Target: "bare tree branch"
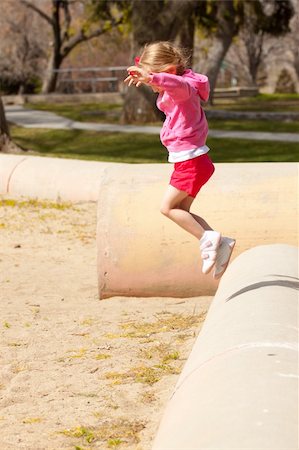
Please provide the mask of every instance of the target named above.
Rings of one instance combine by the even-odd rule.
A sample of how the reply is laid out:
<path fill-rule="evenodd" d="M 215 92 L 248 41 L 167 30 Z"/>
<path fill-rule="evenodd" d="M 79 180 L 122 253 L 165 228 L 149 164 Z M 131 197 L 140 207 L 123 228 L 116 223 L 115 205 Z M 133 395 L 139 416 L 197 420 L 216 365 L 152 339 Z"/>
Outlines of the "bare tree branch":
<path fill-rule="evenodd" d="M 27 0 L 20 0 L 21 4 L 22 4 L 28 8 L 31 9 L 37 13 L 52 26 L 53 26 L 53 21 L 50 16 L 49 16 L 40 9 L 38 7 Z"/>
<path fill-rule="evenodd" d="M 88 41 L 103 34 L 107 32 L 107 30 L 105 27 L 101 27 L 88 34 L 85 33 L 83 28 L 81 28 L 79 32 L 68 41 L 63 48 L 61 52 L 62 57 L 65 58 L 70 52 L 70 51 L 80 43 L 86 41 Z M 123 23 L 123 17 L 119 18 L 121 19 L 115 20 L 111 20 L 110 25 L 111 23 L 111 28 L 114 28 Z"/>

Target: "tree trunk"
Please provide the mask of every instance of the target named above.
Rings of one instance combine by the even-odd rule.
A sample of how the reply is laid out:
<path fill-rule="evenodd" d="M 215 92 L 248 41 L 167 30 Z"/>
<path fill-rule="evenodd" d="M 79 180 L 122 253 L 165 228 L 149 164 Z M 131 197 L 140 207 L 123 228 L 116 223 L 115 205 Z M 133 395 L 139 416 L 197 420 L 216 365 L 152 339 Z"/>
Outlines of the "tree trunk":
<path fill-rule="evenodd" d="M 135 56 L 139 56 L 141 51 L 145 44 L 157 41 L 169 40 L 184 47 L 193 48 L 194 32 L 194 8 L 197 0 L 171 0 L 171 2 L 166 2 L 159 0 L 148 1 L 146 0 L 133 0 L 132 3 L 132 64 Z M 156 100 L 157 96 L 148 86 L 142 86 L 142 88 L 129 87 L 126 92 L 124 106 L 121 121 L 124 123 L 147 123 L 163 119 L 164 115 L 156 108 Z"/>
<path fill-rule="evenodd" d="M 251 78 L 253 86 L 257 87 L 257 77 L 258 71 L 262 61 L 264 36 L 264 31 L 258 28 L 258 22 L 259 20 L 255 12 L 250 3 L 244 3 L 244 17 L 242 29 L 241 33 L 241 37 L 245 45 L 248 61 L 248 68 Z"/>
<path fill-rule="evenodd" d="M 5 153 L 22 153 L 23 149 L 22 149 L 15 144 L 13 142 L 10 137 L 9 129 L 5 114 L 3 103 L 1 97 L 0 98 L 0 152 Z"/>
<path fill-rule="evenodd" d="M 232 38 L 226 37 L 228 38 L 216 39 L 216 40 L 212 48 L 209 53 L 209 60 L 207 70 L 207 75 L 209 79 L 210 85 L 210 98 L 209 100 L 211 104 L 213 103 L 214 91 L 221 66 L 225 56 L 232 42 Z"/>
<path fill-rule="evenodd" d="M 210 83 L 210 103 L 213 104 L 214 91 L 217 79 L 222 63 L 235 35 L 238 33 L 238 24 L 236 20 L 236 13 L 233 0 L 226 0 L 218 3 L 217 18 L 217 30 L 213 47 L 209 52 L 209 57 L 207 67 L 207 73 Z"/>
<path fill-rule="evenodd" d="M 1 97 L 0 98 L 0 129 L 1 135 L 7 135 L 9 139 L 10 137 L 9 130 L 7 121 L 6 120 L 4 108 L 3 103 Z"/>
<path fill-rule="evenodd" d="M 190 12 L 186 11 L 186 17 L 182 24 L 179 25 L 178 29 L 178 33 L 176 37 L 174 42 L 178 45 L 188 49 L 190 50 L 190 59 L 189 63 L 191 67 L 192 63 L 192 60 L 194 43 L 195 27 L 195 19 L 194 12 L 190 6 Z"/>
<path fill-rule="evenodd" d="M 294 56 L 294 66 L 298 79 L 299 77 L 299 42 L 298 33 L 294 38 L 294 48 L 293 52 Z"/>
<path fill-rule="evenodd" d="M 5 115 L 4 108 L 1 97 L 0 98 L 0 151 L 3 152 L 7 152 L 10 142 L 10 137 L 9 130 Z"/>
<path fill-rule="evenodd" d="M 49 60 L 46 74 L 42 89 L 42 93 L 50 93 L 55 91 L 58 75 L 59 74 L 55 71 L 58 70 L 61 64 L 63 59 L 61 55 L 62 40 L 61 35 L 60 10 L 62 5 L 60 1 L 52 0 L 52 19 L 53 41 L 53 45 L 51 53 Z M 66 3 L 67 9 L 69 5 Z"/>
<path fill-rule="evenodd" d="M 158 34 L 157 40 L 162 40 L 162 27 L 158 26 L 157 22 L 160 9 L 160 1 L 133 0 L 132 5 L 132 34 L 131 41 L 132 65 L 136 56 L 140 56 L 140 53 L 145 44 L 153 41 Z M 125 101 L 121 121 L 123 123 L 147 123 L 157 121 L 161 117 L 160 113 L 155 104 L 157 96 L 149 87 L 143 86 L 136 88 L 133 86 L 126 88 Z"/>
<path fill-rule="evenodd" d="M 251 41 L 246 43 L 246 47 L 248 56 L 249 66 L 249 71 L 251 75 L 253 86 L 257 87 L 257 76 L 258 72 L 262 59 L 263 43 L 264 37 L 264 33 L 261 31 L 257 33 L 256 32 L 256 36 L 252 36 L 253 38 Z"/>
<path fill-rule="evenodd" d="M 142 86 L 138 88 L 129 88 L 125 96 L 125 101 L 124 108 L 122 113 L 121 122 L 125 124 L 134 123 L 144 124 L 154 122 L 161 120 L 165 117 L 161 111 L 159 111 L 156 105 L 157 94 L 151 91 L 149 87 L 145 86 Z"/>
<path fill-rule="evenodd" d="M 59 69 L 61 64 L 61 60 L 57 56 L 56 54 L 56 57 L 53 49 L 53 52 L 50 57 L 49 60 L 45 76 L 43 81 L 42 90 L 42 94 L 46 94 L 48 93 L 55 92 L 58 76 L 58 72 L 55 72 L 55 70 Z"/>

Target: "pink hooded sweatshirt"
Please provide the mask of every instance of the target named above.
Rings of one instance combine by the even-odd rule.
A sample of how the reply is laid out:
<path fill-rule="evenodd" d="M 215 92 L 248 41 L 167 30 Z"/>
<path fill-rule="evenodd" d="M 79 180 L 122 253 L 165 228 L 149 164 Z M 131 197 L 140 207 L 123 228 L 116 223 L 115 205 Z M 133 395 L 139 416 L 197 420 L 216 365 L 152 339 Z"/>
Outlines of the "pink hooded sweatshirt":
<path fill-rule="evenodd" d="M 208 124 L 199 100 L 207 101 L 209 96 L 209 82 L 207 76 L 195 73 L 190 68 L 180 76 L 167 73 L 155 73 L 151 74 L 150 84 L 160 87 L 164 90 L 159 95 L 157 101 L 158 108 L 165 113 L 166 119 L 163 125 L 160 135 L 162 144 L 167 148 L 169 152 L 178 152 L 186 150 L 191 150 L 205 145 L 208 132 Z"/>

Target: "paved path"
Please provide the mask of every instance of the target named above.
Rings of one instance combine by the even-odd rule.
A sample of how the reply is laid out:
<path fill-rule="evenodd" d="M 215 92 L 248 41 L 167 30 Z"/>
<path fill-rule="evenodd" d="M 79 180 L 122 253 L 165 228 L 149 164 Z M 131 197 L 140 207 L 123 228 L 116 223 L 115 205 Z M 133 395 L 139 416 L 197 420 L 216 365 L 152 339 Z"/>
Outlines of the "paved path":
<path fill-rule="evenodd" d="M 25 109 L 21 106 L 6 106 L 5 111 L 8 121 L 27 128 L 40 128 L 63 129 L 71 129 L 88 130 L 112 132 L 137 133 L 159 134 L 161 127 L 157 126 L 120 125 L 104 123 L 106 124 L 81 122 L 75 121 L 55 114 L 50 112 Z M 299 142 L 299 133 L 279 133 L 265 132 L 243 131 L 232 131 L 209 129 L 209 136 L 216 138 L 233 138 L 255 140 L 289 142 Z"/>

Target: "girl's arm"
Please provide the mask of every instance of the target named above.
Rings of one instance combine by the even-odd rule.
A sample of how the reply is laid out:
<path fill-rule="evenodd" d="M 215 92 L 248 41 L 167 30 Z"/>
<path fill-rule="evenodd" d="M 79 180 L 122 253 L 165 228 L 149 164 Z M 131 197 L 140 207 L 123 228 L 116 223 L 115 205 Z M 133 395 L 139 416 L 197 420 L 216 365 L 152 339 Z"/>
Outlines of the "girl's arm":
<path fill-rule="evenodd" d="M 180 76 L 163 72 L 161 73 L 156 73 L 150 74 L 150 79 L 148 84 L 160 87 L 164 90 L 175 100 L 179 102 L 186 100 L 190 97 L 192 90 L 192 86 L 185 80 Z"/>
<path fill-rule="evenodd" d="M 209 99 L 209 93 L 210 89 L 208 77 L 204 75 L 196 73 L 197 74 L 193 74 L 194 78 L 188 78 L 188 82 L 184 77 L 168 73 L 163 72 L 161 73 L 156 73 L 150 74 L 150 79 L 149 84 L 154 85 L 161 87 L 166 91 L 177 101 L 183 101 L 189 98 L 193 89 L 195 90 L 201 99 L 205 102 Z"/>
<path fill-rule="evenodd" d="M 132 66 L 127 69 L 129 76 L 124 80 L 130 86 L 134 83 L 138 88 L 142 83 L 146 84 L 159 87 L 168 92 L 170 96 L 174 98 L 177 101 L 183 101 L 190 97 L 191 87 L 182 77 L 163 72 L 164 73 L 150 73 L 145 70 L 135 66 Z"/>
<path fill-rule="evenodd" d="M 184 101 L 190 97 L 192 89 L 196 89 L 200 97 L 203 101 L 207 101 L 209 96 L 209 83 L 208 78 L 204 75 L 197 74 L 196 81 L 190 83 L 180 76 L 164 72 L 160 73 L 150 73 L 136 66 L 132 66 L 128 68 L 129 75 L 125 80 L 129 85 L 135 84 L 138 88 L 142 83 L 159 87 L 168 92 L 170 96 L 174 98 L 177 101 Z"/>

